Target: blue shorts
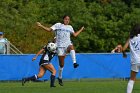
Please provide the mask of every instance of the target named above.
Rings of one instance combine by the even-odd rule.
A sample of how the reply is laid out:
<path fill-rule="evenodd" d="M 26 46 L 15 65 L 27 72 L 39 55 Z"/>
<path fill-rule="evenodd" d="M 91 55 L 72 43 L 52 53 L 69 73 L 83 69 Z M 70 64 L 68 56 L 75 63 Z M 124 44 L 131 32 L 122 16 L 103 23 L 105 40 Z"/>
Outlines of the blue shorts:
<path fill-rule="evenodd" d="M 46 64 L 51 64 L 51 62 L 47 60 L 41 60 L 40 59 L 39 66 L 48 65 Z"/>

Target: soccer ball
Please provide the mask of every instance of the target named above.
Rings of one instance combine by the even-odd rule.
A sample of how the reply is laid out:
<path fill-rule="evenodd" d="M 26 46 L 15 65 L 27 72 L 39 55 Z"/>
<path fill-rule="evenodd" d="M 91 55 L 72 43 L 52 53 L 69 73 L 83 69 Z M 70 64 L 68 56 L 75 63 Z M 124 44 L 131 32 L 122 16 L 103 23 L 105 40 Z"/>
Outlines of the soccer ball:
<path fill-rule="evenodd" d="M 56 49 L 56 44 L 51 42 L 52 43 L 48 43 L 47 48 L 50 52 L 57 50 Z"/>

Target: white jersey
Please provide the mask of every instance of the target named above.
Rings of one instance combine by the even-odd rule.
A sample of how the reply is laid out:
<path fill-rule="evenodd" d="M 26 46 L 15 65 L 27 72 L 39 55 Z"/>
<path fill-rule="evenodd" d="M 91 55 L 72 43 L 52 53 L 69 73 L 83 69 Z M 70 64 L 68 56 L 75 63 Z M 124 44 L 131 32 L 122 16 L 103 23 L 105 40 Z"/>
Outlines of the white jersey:
<path fill-rule="evenodd" d="M 54 29 L 52 30 L 55 31 L 56 37 L 56 41 L 57 47 L 67 47 L 72 44 L 71 41 L 70 36 L 73 32 L 74 33 L 73 27 L 70 25 L 65 25 L 61 23 L 57 23 L 55 24 L 50 28 Z"/>
<path fill-rule="evenodd" d="M 130 47 L 130 53 L 131 63 L 134 64 L 140 63 L 140 34 L 137 35 L 139 36 L 136 36 L 131 39 L 130 39 L 129 43 Z"/>

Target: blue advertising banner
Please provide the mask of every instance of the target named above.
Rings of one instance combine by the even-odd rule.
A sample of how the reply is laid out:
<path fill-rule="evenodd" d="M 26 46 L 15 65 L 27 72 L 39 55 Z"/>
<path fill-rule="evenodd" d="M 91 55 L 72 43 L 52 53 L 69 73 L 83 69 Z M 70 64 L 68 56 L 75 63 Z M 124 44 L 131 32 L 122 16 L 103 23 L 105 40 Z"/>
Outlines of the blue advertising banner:
<path fill-rule="evenodd" d="M 130 55 L 128 54 L 127 53 L 128 57 L 123 59 L 122 54 L 116 53 L 118 54 L 98 53 L 93 53 L 89 54 L 79 53 L 81 54 L 76 54 L 77 62 L 81 65 L 77 68 L 73 68 L 73 64 L 70 55 L 67 55 L 65 62 L 63 73 L 63 78 L 66 79 L 71 79 L 90 78 L 124 78 L 129 77 L 130 73 Z M 32 58 L 36 55 L 34 54 L 27 54 L 23 55 L 0 55 L 0 80 L 20 80 L 24 77 L 33 76 L 31 75 L 37 74 L 39 70 L 39 66 L 38 64 L 40 60 L 40 56 L 33 62 L 32 63 Z M 58 70 L 59 66 L 58 57 L 56 56 L 52 59 L 52 63 L 55 67 L 57 71 L 57 73 L 56 77 L 58 77 Z M 50 71 L 46 71 L 46 74 L 40 80 L 49 79 L 50 75 Z M 139 77 L 140 77 L 139 73 L 138 76 Z"/>

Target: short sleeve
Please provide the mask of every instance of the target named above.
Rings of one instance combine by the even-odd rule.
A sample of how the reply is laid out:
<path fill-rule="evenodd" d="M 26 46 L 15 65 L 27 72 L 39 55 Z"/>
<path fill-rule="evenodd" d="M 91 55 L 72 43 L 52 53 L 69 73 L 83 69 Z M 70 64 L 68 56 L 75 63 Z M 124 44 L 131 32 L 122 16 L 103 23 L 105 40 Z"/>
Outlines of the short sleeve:
<path fill-rule="evenodd" d="M 74 33 L 74 30 L 72 26 L 70 26 L 71 32 L 72 33 Z"/>
<path fill-rule="evenodd" d="M 62 23 L 57 23 L 52 26 L 51 27 L 52 30 L 54 31 L 58 29 L 59 29 L 59 28 L 61 24 Z"/>

